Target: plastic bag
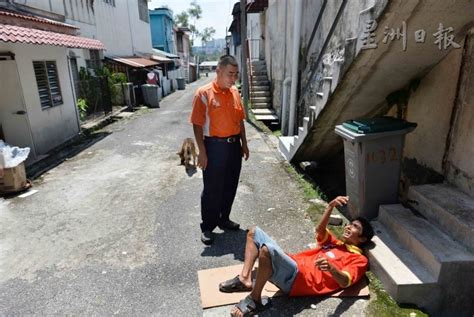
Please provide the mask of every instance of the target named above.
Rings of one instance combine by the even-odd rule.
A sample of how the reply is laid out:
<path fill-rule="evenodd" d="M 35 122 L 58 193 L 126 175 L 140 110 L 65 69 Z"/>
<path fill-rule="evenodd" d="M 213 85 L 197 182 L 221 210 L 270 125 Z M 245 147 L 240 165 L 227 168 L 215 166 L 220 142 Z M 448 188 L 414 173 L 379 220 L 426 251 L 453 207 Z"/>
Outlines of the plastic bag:
<path fill-rule="evenodd" d="M 0 164 L 4 163 L 0 168 L 11 168 L 17 166 L 27 159 L 30 152 L 30 147 L 20 148 L 16 146 L 11 146 L 5 143 L 4 141 L 0 140 Z"/>

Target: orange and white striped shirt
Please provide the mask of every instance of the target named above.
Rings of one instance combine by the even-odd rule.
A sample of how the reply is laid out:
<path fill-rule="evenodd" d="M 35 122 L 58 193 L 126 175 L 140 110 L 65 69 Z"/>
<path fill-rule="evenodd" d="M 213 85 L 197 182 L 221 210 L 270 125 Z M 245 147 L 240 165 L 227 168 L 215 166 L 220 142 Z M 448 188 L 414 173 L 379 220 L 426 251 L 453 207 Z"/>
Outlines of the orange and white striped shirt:
<path fill-rule="evenodd" d="M 243 108 L 238 90 L 234 87 L 227 89 L 220 89 L 215 80 L 210 83 L 198 89 L 195 94 L 193 102 L 193 107 L 190 119 L 191 123 L 203 127 L 204 136 L 215 137 L 227 137 L 240 134 L 240 127 L 241 121 L 245 119 L 245 113 Z"/>

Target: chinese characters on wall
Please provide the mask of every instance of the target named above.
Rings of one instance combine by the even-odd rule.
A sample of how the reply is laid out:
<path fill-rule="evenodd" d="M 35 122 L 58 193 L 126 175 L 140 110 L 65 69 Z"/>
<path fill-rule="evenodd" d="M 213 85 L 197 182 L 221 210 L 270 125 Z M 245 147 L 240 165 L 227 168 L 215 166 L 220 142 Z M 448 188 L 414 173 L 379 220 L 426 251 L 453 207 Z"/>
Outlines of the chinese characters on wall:
<path fill-rule="evenodd" d="M 439 23 L 436 33 L 431 34 L 433 38 L 433 44 L 438 46 L 439 50 L 445 50 L 451 47 L 456 48 L 460 48 L 460 45 L 454 41 L 453 27 L 446 27 L 441 23 Z M 406 22 L 403 20 L 401 27 L 393 28 L 385 27 L 383 32 L 384 36 L 382 40 L 382 44 L 388 44 L 394 41 L 401 41 L 403 51 L 406 51 L 408 39 L 407 26 Z M 376 34 L 378 23 L 374 20 L 367 21 L 360 39 L 362 43 L 361 49 L 374 49 L 378 47 L 378 44 L 376 40 Z M 418 44 L 425 43 L 427 36 L 427 31 L 423 29 L 414 30 L 413 37 L 414 35 L 414 42 Z"/>

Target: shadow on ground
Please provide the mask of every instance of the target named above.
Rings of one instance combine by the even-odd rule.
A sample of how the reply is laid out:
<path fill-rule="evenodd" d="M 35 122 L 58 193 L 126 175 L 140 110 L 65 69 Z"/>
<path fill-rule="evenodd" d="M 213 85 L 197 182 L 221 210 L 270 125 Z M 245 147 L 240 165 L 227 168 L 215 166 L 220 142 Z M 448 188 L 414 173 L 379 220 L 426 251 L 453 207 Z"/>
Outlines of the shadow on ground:
<path fill-rule="evenodd" d="M 73 157 L 106 137 L 112 133 L 108 132 L 98 132 L 87 135 L 80 135 L 72 140 L 53 150 L 48 153 L 48 156 L 41 160 L 28 167 L 27 174 L 28 179 L 35 179 L 50 170 L 57 166 L 66 160 Z"/>
<path fill-rule="evenodd" d="M 219 233 L 215 233 L 215 239 L 214 243 L 210 246 L 206 247 L 201 254 L 201 256 L 208 257 L 219 257 L 228 254 L 233 254 L 234 259 L 244 262 L 244 254 L 247 231 L 242 229 L 238 229 L 240 230 L 234 231 L 229 230 L 225 232 Z"/>

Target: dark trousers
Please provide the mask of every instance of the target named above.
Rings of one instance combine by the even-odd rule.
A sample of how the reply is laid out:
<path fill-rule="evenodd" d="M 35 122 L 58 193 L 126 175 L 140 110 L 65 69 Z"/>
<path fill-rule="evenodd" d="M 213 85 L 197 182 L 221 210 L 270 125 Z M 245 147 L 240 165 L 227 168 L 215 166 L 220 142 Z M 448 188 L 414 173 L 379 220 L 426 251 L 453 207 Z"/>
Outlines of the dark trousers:
<path fill-rule="evenodd" d="M 208 159 L 208 163 L 206 168 L 203 172 L 203 178 L 204 188 L 201 197 L 201 214 L 202 218 L 201 231 L 211 231 L 215 229 L 221 221 L 229 220 L 229 216 L 236 193 L 239 180 L 242 162 L 242 151 L 239 138 L 234 143 L 229 143 L 222 140 L 218 141 L 206 138 L 204 141 Z"/>

